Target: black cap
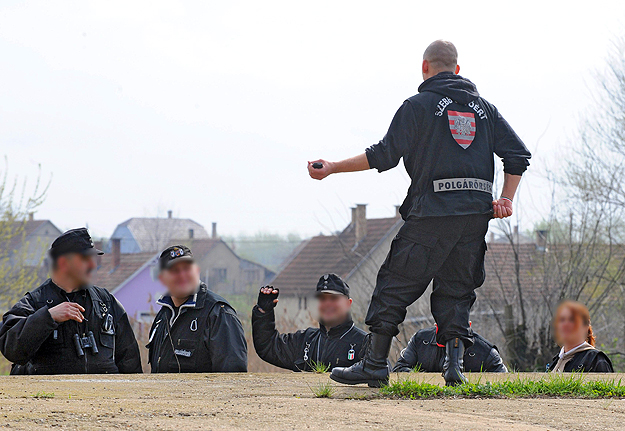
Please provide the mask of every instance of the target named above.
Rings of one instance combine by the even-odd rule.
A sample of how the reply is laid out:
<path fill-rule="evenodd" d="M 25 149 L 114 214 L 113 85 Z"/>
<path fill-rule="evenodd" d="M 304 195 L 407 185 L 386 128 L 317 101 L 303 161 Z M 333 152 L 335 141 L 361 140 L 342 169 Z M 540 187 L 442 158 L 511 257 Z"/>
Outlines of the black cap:
<path fill-rule="evenodd" d="M 93 241 L 87 229 L 85 228 L 78 228 L 76 229 L 68 230 L 61 235 L 53 242 L 49 251 L 50 254 L 54 259 L 62 255 L 72 253 L 79 253 L 85 255 L 102 255 L 104 252 L 95 248 Z"/>
<path fill-rule="evenodd" d="M 349 297 L 349 287 L 337 274 L 330 273 L 322 276 L 319 280 L 316 290 L 317 291 L 316 295 L 318 296 L 325 293 L 334 294 L 341 294 Z"/>
<path fill-rule="evenodd" d="M 164 270 L 181 261 L 194 262 L 192 251 L 187 247 L 183 245 L 175 245 L 167 248 L 160 254 L 159 261 L 159 266 L 160 270 Z"/>

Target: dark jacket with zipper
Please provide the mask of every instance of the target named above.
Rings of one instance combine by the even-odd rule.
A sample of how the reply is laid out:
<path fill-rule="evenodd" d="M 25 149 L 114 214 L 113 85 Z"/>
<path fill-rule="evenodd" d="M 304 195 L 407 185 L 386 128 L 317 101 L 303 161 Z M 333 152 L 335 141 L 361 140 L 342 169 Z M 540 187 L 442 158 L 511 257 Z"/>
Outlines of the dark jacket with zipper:
<path fill-rule="evenodd" d="M 331 369 L 335 367 L 349 367 L 362 358 L 362 349 L 366 335 L 364 331 L 356 327 L 350 318 L 342 324 L 328 330 L 322 325 L 318 328 L 310 328 L 293 333 L 281 334 L 276 330 L 274 309 L 263 314 L 256 305 L 252 312 L 252 332 L 255 349 L 260 358 L 273 365 L 295 371 L 312 371 L 315 363 L 327 364 Z"/>
<path fill-rule="evenodd" d="M 393 372 L 409 372 L 415 369 L 425 372 L 442 372 L 445 355 L 445 347 L 437 344 L 435 326 L 421 330 L 414 334 L 407 346 L 401 353 L 397 362 L 393 368 Z M 464 357 L 464 369 L 468 372 L 504 372 L 508 371 L 501 358 L 497 347 L 478 334 L 474 333 L 474 344 L 465 350 Z"/>
<path fill-rule="evenodd" d="M 496 108 L 480 96 L 474 84 L 467 79 L 449 72 L 443 72 L 421 83 L 418 94 L 407 99 L 396 113 L 384 138 L 377 144 L 367 148 L 366 153 L 370 167 L 382 172 L 395 167 L 402 157 L 411 182 L 408 193 L 400 209 L 400 213 L 405 220 L 410 217 L 447 216 L 477 214 L 489 214 L 492 210 L 492 186 L 494 175 L 494 153 L 503 160 L 504 172 L 521 176 L 528 166 L 531 155 L 523 143 Z"/>
<path fill-rule="evenodd" d="M 155 319 L 150 332 L 148 348 L 152 373 L 234 372 L 247 372 L 247 346 L 242 325 L 235 311 L 223 297 L 211 292 L 203 282 L 197 292 L 176 310 L 170 296 L 166 295 L 157 301 L 162 307 Z"/>
<path fill-rule="evenodd" d="M 12 374 L 92 374 L 115 373 L 138 373 L 142 372 L 139 348 L 124 308 L 107 290 L 94 286 L 89 286 L 79 291 L 68 294 L 49 279 L 40 286 L 27 294 L 4 315 L 0 332 L 0 349 L 5 357 L 15 364 L 12 369 Z M 53 307 L 67 301 L 71 297 L 72 302 L 78 303 L 84 307 L 86 320 L 81 323 L 71 320 L 59 324 L 54 321 L 48 310 Z M 74 335 L 88 335 L 89 331 L 93 332 L 99 353 L 95 354 L 88 348 L 84 349 L 84 356 L 79 356 L 74 343 Z"/>
<path fill-rule="evenodd" d="M 579 372 L 612 373 L 614 372 L 612 364 L 608 356 L 600 350 L 596 349 L 592 349 L 576 353 L 564 366 L 564 372 Z M 547 367 L 549 372 L 553 371 L 559 359 L 559 355 L 556 355 L 553 359 L 551 364 L 548 364 Z"/>

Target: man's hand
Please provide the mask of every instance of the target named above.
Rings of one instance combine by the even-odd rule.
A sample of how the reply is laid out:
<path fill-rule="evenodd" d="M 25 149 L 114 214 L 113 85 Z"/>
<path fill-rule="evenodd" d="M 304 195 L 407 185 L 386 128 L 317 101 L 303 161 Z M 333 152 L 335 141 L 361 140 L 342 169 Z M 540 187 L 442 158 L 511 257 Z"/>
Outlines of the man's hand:
<path fill-rule="evenodd" d="M 76 303 L 68 302 L 64 302 L 53 307 L 48 310 L 50 314 L 55 322 L 60 323 L 70 320 L 74 320 L 78 322 L 83 322 L 84 318 L 82 313 L 86 311 L 82 306 Z"/>
<path fill-rule="evenodd" d="M 279 300 L 278 301 L 279 290 L 272 287 L 274 286 L 264 286 L 260 288 L 257 304 L 259 309 L 263 313 L 271 310 L 275 307 Z"/>
<path fill-rule="evenodd" d="M 308 170 L 310 177 L 314 179 L 321 180 L 333 173 L 334 173 L 334 163 L 324 160 L 321 159 L 317 160 L 308 162 Z M 323 167 L 319 168 L 314 168 L 312 164 L 321 163 Z"/>
<path fill-rule="evenodd" d="M 513 210 L 512 201 L 504 198 L 500 198 L 500 199 L 492 202 L 493 208 L 493 218 L 505 218 L 509 217 L 513 214 Z"/>

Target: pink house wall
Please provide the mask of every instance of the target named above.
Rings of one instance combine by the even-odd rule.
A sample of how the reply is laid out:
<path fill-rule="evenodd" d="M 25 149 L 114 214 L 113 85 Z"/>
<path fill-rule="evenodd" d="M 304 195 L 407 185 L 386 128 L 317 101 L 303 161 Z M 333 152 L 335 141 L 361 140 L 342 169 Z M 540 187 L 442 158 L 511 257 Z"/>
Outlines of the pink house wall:
<path fill-rule="evenodd" d="M 151 273 L 151 265 L 147 265 L 124 285 L 119 289 L 113 292 L 115 296 L 123 305 L 129 317 L 139 319 L 141 312 L 157 311 L 161 308 L 156 303 L 165 290 L 165 289 L 158 280 L 153 280 Z"/>

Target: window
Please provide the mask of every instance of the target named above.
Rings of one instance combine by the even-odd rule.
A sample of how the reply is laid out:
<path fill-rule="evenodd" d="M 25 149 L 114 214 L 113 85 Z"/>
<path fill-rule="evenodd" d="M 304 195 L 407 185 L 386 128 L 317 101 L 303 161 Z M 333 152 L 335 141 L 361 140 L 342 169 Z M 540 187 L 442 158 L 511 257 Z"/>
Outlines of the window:
<path fill-rule="evenodd" d="M 225 268 L 216 268 L 215 270 L 214 268 L 215 280 L 217 282 L 225 282 L 227 279 L 227 269 Z"/>
<path fill-rule="evenodd" d="M 298 306 L 299 310 L 303 310 L 301 309 L 307 310 L 307 297 L 298 297 Z"/>
<path fill-rule="evenodd" d="M 246 278 L 247 283 L 252 283 L 260 279 L 260 271 L 258 270 L 253 269 L 251 270 L 245 270 Z"/>

